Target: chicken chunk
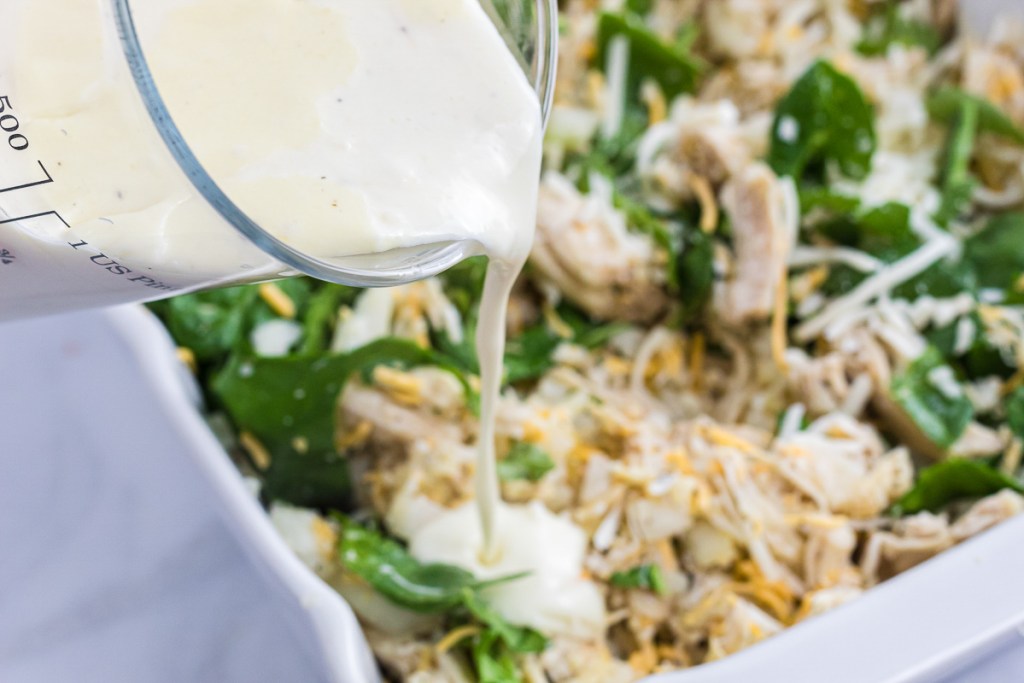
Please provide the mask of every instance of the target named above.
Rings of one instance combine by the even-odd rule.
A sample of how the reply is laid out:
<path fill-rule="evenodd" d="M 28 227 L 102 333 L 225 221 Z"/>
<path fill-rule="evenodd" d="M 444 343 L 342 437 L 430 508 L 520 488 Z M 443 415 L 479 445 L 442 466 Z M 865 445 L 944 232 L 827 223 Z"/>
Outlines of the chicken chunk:
<path fill-rule="evenodd" d="M 714 185 L 719 185 L 741 169 L 748 160 L 749 156 L 739 136 L 733 132 L 721 129 L 708 129 L 706 130 L 684 130 L 680 137 L 678 152 L 680 158 L 693 172 L 707 180 Z"/>
<path fill-rule="evenodd" d="M 951 530 L 952 535 L 958 542 L 980 533 L 1024 511 L 1024 497 L 1017 493 L 1007 489 L 977 501 L 969 510 L 952 525 Z"/>
<path fill-rule="evenodd" d="M 410 406 L 401 405 L 393 400 L 383 391 L 357 384 L 350 384 L 344 391 L 340 405 L 339 440 L 355 438 L 354 434 L 360 431 L 366 432 L 366 440 L 373 445 L 375 452 L 385 452 L 398 448 L 404 451 L 415 439 L 430 439 L 435 441 L 458 442 L 463 441 L 463 430 L 459 424 L 446 417 L 427 414 Z"/>
<path fill-rule="evenodd" d="M 631 232 L 623 214 L 612 206 L 609 187 L 607 194 L 595 188 L 590 195 L 582 195 L 565 177 L 552 173 L 545 177 L 540 190 L 537 234 L 531 260 L 542 282 L 556 289 L 595 318 L 647 322 L 656 319 L 668 306 L 668 297 L 664 287 L 666 255 L 648 236 Z"/>
<path fill-rule="evenodd" d="M 732 222 L 736 256 L 731 276 L 716 295 L 715 305 L 721 318 L 730 324 L 737 325 L 766 320 L 772 311 L 780 279 L 786 276 L 786 262 L 796 236 L 798 210 L 794 190 L 790 181 L 781 181 L 765 164 L 757 163 L 750 166 L 724 186 L 721 195 L 722 206 Z"/>
<path fill-rule="evenodd" d="M 721 622 L 713 631 L 708 646 L 708 660 L 720 659 L 780 632 L 783 628 L 783 624 L 749 601 L 741 597 L 731 596 L 726 601 L 730 604 Z"/>
<path fill-rule="evenodd" d="M 857 542 L 856 534 L 850 525 L 840 521 L 824 520 L 825 523 L 812 525 L 808 533 L 808 541 L 805 547 L 804 573 L 808 586 L 819 589 L 841 585 L 858 585 L 859 576 L 851 561 Z"/>
<path fill-rule="evenodd" d="M 630 683 L 637 678 L 636 672 L 625 662 L 614 658 L 605 646 L 564 639 L 554 639 L 550 646 L 541 656 L 541 661 L 549 679 L 555 683 Z"/>
<path fill-rule="evenodd" d="M 892 531 L 876 531 L 870 537 L 865 547 L 861 561 L 861 571 L 868 581 L 878 581 L 906 570 L 928 559 L 954 545 L 955 541 L 950 531 L 948 520 L 943 516 L 924 512 L 897 521 Z"/>

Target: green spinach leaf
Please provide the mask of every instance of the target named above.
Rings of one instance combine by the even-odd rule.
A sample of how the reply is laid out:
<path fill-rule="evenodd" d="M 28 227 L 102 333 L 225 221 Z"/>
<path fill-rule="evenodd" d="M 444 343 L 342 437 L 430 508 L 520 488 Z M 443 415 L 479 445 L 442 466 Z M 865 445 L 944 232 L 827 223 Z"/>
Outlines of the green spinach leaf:
<path fill-rule="evenodd" d="M 992 218 L 982 230 L 965 241 L 963 260 L 973 268 L 977 275 L 979 286 L 989 288 L 1010 289 L 1024 271 L 1024 213 L 1005 213 Z"/>
<path fill-rule="evenodd" d="M 828 187 L 808 185 L 799 189 L 799 195 L 801 211 L 801 215 L 805 215 L 815 210 L 820 210 L 828 213 L 841 215 L 855 213 L 860 207 L 860 199 L 852 196 L 841 194 Z"/>
<path fill-rule="evenodd" d="M 815 231 L 836 243 L 866 252 L 887 263 L 895 261 L 914 251 L 920 243 L 910 226 L 910 210 L 904 204 L 888 203 L 859 214 L 846 214 L 817 226 Z M 866 274 L 841 264 L 832 268 L 821 290 L 828 296 L 837 296 L 849 292 L 866 278 Z"/>
<path fill-rule="evenodd" d="M 396 604 L 411 610 L 428 613 L 448 611 L 462 604 L 467 590 L 479 585 L 473 574 L 458 567 L 441 564 L 423 564 L 412 557 L 403 546 L 379 533 L 343 518 L 338 550 L 340 561 L 346 570 L 358 576 L 371 585 L 376 591 Z"/>
<path fill-rule="evenodd" d="M 664 41 L 651 31 L 637 14 L 628 11 L 623 13 L 602 13 L 598 19 L 597 54 L 597 63 L 602 69 L 606 68 L 610 45 L 613 39 L 620 37 L 625 39 L 629 46 L 629 61 L 626 98 L 632 103 L 639 103 L 638 92 L 644 78 L 654 79 L 660 86 L 666 98 L 670 101 L 680 94 L 694 92 L 704 65 L 691 54 L 689 34 L 684 34 L 686 38 L 673 44 Z"/>
<path fill-rule="evenodd" d="M 940 352 L 933 347 L 928 347 L 925 353 L 911 364 L 905 372 L 893 377 L 890 388 L 891 397 L 931 442 L 944 449 L 949 447 L 961 436 L 974 415 L 973 405 L 956 381 L 953 369 L 946 364 Z M 951 391 L 946 383 L 955 383 L 956 392 Z"/>
<path fill-rule="evenodd" d="M 833 160 L 848 177 L 860 179 L 868 174 L 876 144 L 873 109 L 857 84 L 826 61 L 818 61 L 805 72 L 778 105 L 772 129 L 771 144 L 768 161 L 777 174 L 800 178 L 810 164 Z"/>
<path fill-rule="evenodd" d="M 947 505 L 958 500 L 983 497 L 1007 488 L 1024 493 L 1024 489 L 1018 481 L 1009 477 L 985 462 L 965 459 L 949 459 L 920 471 L 916 484 L 891 508 L 891 513 L 898 516 L 913 514 L 923 511 L 938 511 Z"/>
<path fill-rule="evenodd" d="M 200 362 L 215 361 L 221 359 L 247 341 L 252 327 L 253 311 L 260 299 L 256 287 L 236 287 L 181 296 L 151 304 L 150 308 L 158 315 L 178 345 L 189 348 Z"/>
<path fill-rule="evenodd" d="M 150 308 L 163 322 L 177 344 L 190 349 L 201 364 L 215 365 L 234 352 L 246 352 L 251 349 L 249 335 L 260 323 L 281 317 L 261 298 L 258 286 L 249 285 L 189 294 L 150 304 Z M 306 278 L 291 278 L 274 283 L 295 305 L 298 317 L 304 321 L 302 348 L 312 348 L 319 345 L 318 339 L 329 334 L 328 326 L 333 324 L 332 311 L 323 310 L 328 302 L 322 300 L 330 293 L 335 296 L 338 307 L 356 290 L 318 283 Z"/>
<path fill-rule="evenodd" d="M 641 16 L 648 14 L 654 8 L 654 0 L 626 0 L 626 8 L 631 11 Z"/>
<path fill-rule="evenodd" d="M 910 209 L 903 204 L 889 203 L 874 208 L 859 215 L 845 215 L 819 225 L 814 229 L 834 242 L 866 252 L 886 263 L 892 263 L 910 254 L 922 244 L 910 226 Z M 964 292 L 973 292 L 977 286 L 972 266 L 962 262 L 942 261 L 893 289 L 892 297 L 913 300 L 921 296 L 948 297 Z M 865 274 L 842 263 L 831 268 L 828 278 L 822 287 L 822 292 L 829 296 L 838 296 L 849 292 L 866 278 Z"/>
<path fill-rule="evenodd" d="M 927 341 L 938 350 L 944 358 L 950 360 L 965 377 L 972 380 L 992 376 L 998 376 L 1006 380 L 1015 373 L 1015 368 L 1007 363 L 999 349 L 993 345 L 985 333 L 983 321 L 977 311 L 973 311 L 966 316 L 975 331 L 973 342 L 966 351 L 958 354 L 956 348 L 957 334 L 963 316 L 946 325 L 932 328 L 926 332 Z"/>

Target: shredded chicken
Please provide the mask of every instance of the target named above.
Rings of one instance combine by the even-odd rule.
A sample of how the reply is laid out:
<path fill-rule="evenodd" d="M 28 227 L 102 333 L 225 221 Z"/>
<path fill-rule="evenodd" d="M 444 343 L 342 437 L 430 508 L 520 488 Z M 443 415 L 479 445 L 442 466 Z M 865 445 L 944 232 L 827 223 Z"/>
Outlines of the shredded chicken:
<path fill-rule="evenodd" d="M 541 187 L 537 237 L 532 254 L 532 262 L 542 280 L 596 318 L 645 322 L 656 318 L 665 308 L 668 302 L 663 285 L 664 255 L 649 237 L 631 232 L 627 226 L 625 216 L 611 205 L 611 196 L 584 196 L 564 178 L 551 173 L 547 175 Z"/>
<path fill-rule="evenodd" d="M 723 208 L 731 220 L 734 233 L 736 256 L 731 273 L 715 303 L 720 319 L 736 325 L 766 319 L 772 311 L 780 279 L 785 277 L 788 255 L 796 235 L 796 218 L 792 201 L 787 195 L 783 183 L 763 164 L 752 164 L 723 188 L 721 198 Z"/>

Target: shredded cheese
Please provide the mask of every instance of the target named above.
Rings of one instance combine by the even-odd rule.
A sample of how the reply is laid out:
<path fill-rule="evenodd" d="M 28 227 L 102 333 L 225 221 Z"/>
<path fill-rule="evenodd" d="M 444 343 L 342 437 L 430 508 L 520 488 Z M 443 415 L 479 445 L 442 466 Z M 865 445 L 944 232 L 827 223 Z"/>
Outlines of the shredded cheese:
<path fill-rule="evenodd" d="M 701 209 L 700 228 L 705 234 L 712 234 L 716 229 L 719 223 L 719 210 L 711 184 L 706 178 L 694 173 L 687 173 L 686 178 L 688 185 L 698 200 Z"/>
<path fill-rule="evenodd" d="M 611 139 L 621 131 L 625 110 L 626 91 L 630 56 L 630 43 L 626 37 L 619 35 L 609 41 L 606 68 L 607 79 L 605 92 L 604 113 L 601 131 L 604 139 Z"/>
<path fill-rule="evenodd" d="M 421 384 L 418 378 L 408 373 L 386 366 L 381 365 L 374 368 L 373 373 L 373 380 L 376 385 L 383 389 L 400 404 L 411 406 L 417 405 L 422 401 Z"/>
<path fill-rule="evenodd" d="M 278 315 L 284 318 L 293 319 L 296 317 L 297 311 L 294 301 L 275 283 L 265 283 L 258 286 L 259 297 Z"/>
<path fill-rule="evenodd" d="M 475 625 L 464 625 L 454 629 L 438 642 L 434 649 L 439 656 L 446 653 L 462 641 L 473 636 L 478 635 L 481 631 L 480 627 Z"/>
<path fill-rule="evenodd" d="M 714 444 L 721 446 L 733 448 L 747 454 L 756 454 L 759 450 L 755 445 L 744 439 L 718 427 L 711 425 L 707 425 L 702 428 L 705 437 Z"/>
<path fill-rule="evenodd" d="M 254 465 L 261 470 L 267 470 L 271 464 L 271 457 L 269 452 L 263 444 L 252 434 L 246 431 L 239 434 L 239 442 L 251 458 Z"/>
<path fill-rule="evenodd" d="M 335 447 L 340 451 L 360 446 L 368 440 L 373 431 L 373 424 L 367 420 L 362 420 L 352 429 L 338 435 L 335 441 Z"/>
<path fill-rule="evenodd" d="M 805 343 L 820 335 L 831 324 L 852 313 L 874 299 L 923 272 L 933 264 L 952 253 L 956 248 L 956 242 L 950 239 L 936 240 L 927 243 L 899 261 L 889 265 L 868 278 L 846 295 L 836 299 L 815 317 L 801 323 L 794 331 L 794 336 L 800 343 Z"/>
<path fill-rule="evenodd" d="M 641 91 L 641 98 L 648 110 L 648 126 L 655 125 L 665 120 L 667 116 L 667 104 L 663 91 L 656 81 L 648 79 L 643 84 Z"/>
<path fill-rule="evenodd" d="M 795 268 L 837 263 L 846 265 L 860 272 L 867 273 L 877 272 L 884 266 L 884 262 L 865 252 L 848 247 L 836 246 L 830 247 L 796 246 L 791 253 L 789 260 L 789 266 Z"/>
<path fill-rule="evenodd" d="M 1000 470 L 1008 476 L 1014 477 L 1021 464 L 1022 458 L 1024 455 L 1024 443 L 1018 438 L 1013 438 L 1000 464 Z"/>
<path fill-rule="evenodd" d="M 563 339 L 567 340 L 572 339 L 575 335 L 572 329 L 561 317 L 555 308 L 549 301 L 545 301 L 543 307 L 543 314 L 545 321 L 552 332 Z"/>
<path fill-rule="evenodd" d="M 195 375 L 198 371 L 198 366 L 195 354 L 190 348 L 184 347 L 178 347 L 176 351 L 177 358 Z"/>

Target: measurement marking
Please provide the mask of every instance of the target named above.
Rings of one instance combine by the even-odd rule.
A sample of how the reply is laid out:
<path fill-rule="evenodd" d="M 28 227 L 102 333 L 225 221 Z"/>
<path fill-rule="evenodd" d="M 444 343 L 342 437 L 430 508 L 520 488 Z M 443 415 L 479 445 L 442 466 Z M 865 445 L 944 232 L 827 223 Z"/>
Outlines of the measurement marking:
<path fill-rule="evenodd" d="M 13 263 L 17 258 L 9 250 L 5 249 L 0 249 L 0 264 L 5 265 L 9 265 Z"/>
<path fill-rule="evenodd" d="M 32 219 L 50 215 L 57 217 L 69 230 L 72 227 L 55 211 L 48 211 L 35 214 L 11 218 L 0 220 L 0 225 L 21 221 L 26 221 Z"/>
<path fill-rule="evenodd" d="M 46 179 L 11 187 L 0 189 L 0 194 L 42 185 L 54 182 L 52 177 L 47 170 L 41 161 L 36 161 L 42 170 L 46 177 Z"/>

